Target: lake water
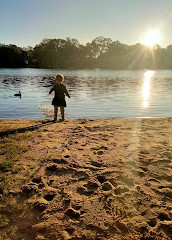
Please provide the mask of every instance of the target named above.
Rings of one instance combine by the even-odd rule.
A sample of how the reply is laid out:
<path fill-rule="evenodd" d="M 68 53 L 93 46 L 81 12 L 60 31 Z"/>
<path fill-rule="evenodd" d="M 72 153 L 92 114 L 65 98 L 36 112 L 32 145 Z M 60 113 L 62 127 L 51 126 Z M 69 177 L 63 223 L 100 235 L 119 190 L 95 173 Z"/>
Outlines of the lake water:
<path fill-rule="evenodd" d="M 135 71 L 127 70 L 129 71 L 101 70 L 58 70 L 36 69 L 26 69 L 0 69 L 0 119 L 41 119 L 48 118 L 53 116 L 53 106 L 51 105 L 53 94 L 49 95 L 48 93 L 53 83 L 52 76 L 60 73 L 65 76 L 65 84 L 71 96 L 69 100 L 66 96 L 67 108 L 65 109 L 67 118 L 105 118 L 128 117 L 159 117 L 172 116 L 172 70 L 157 70 L 156 72 L 139 70 Z M 21 91 L 22 97 L 14 97 L 14 94 L 19 92 L 17 91 Z"/>

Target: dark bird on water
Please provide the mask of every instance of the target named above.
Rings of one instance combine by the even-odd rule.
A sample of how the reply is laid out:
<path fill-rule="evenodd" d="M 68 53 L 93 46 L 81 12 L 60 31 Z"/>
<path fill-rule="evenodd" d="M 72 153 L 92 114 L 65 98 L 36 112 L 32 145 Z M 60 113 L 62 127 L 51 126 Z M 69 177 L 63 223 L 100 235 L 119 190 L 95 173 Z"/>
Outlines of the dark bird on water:
<path fill-rule="evenodd" d="M 20 92 L 13 95 L 15 96 L 17 96 L 21 97 L 21 92 L 19 91 Z"/>

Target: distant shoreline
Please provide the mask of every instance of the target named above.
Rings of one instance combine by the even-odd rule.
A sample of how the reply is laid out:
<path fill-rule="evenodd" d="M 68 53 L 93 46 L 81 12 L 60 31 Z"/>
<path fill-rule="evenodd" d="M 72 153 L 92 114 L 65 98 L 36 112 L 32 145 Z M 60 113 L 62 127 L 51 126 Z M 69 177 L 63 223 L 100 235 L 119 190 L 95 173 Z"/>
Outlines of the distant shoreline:
<path fill-rule="evenodd" d="M 89 67 L 85 68 L 84 67 L 82 68 L 76 68 L 78 67 L 74 68 L 51 68 L 35 67 L 0 67 L 0 69 L 42 69 L 47 70 L 45 69 L 50 70 L 63 70 L 61 71 L 66 70 L 107 70 L 112 71 L 110 70 L 115 71 L 144 71 L 148 70 L 152 71 L 163 70 L 172 70 L 172 68 L 148 68 L 130 69 L 122 68 L 118 69 L 112 68 L 95 68 L 97 67 L 90 68 L 92 67 L 88 68 Z"/>

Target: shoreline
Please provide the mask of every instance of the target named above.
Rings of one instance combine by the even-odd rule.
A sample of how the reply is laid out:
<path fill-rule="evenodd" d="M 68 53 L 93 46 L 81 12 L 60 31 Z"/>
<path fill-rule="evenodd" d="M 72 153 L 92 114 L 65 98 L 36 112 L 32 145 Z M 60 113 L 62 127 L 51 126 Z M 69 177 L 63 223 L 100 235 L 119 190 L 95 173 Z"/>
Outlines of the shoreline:
<path fill-rule="evenodd" d="M 171 132 L 172 126 L 172 117 L 155 118 L 125 118 L 91 119 L 68 119 L 63 122 L 54 123 L 50 121 L 40 120 L 23 120 L 0 119 L 0 132 L 5 133 L 0 139 L 1 143 L 0 154 L 0 175 L 1 179 L 0 186 L 0 191 L 2 207 L 0 211 L 1 218 L 0 223 L 2 239 L 23 239 L 28 240 L 32 239 L 41 240 L 48 239 L 71 240 L 81 239 L 88 240 L 116 240 L 139 240 L 143 239 L 160 240 L 158 239 L 169 240 L 172 234 L 172 209 L 171 205 L 172 195 L 172 169 L 171 156 L 172 136 Z"/>
<path fill-rule="evenodd" d="M 34 130 L 34 127 L 38 126 L 36 125 L 37 123 L 40 127 L 41 125 L 38 124 L 43 124 L 54 123 L 53 119 L 46 118 L 44 119 L 0 119 L 0 137 L 5 135 L 5 132 L 9 133 L 8 132 L 12 131 L 12 132 L 18 129 L 14 128 L 13 128 L 11 124 L 17 123 L 15 125 L 22 127 L 23 128 L 19 128 L 19 132 L 25 129 L 25 127 L 29 129 L 27 130 Z M 163 119 L 167 119 L 170 121 L 172 118 L 172 116 L 168 116 L 168 117 L 129 117 L 123 118 L 125 117 L 107 118 L 86 118 L 70 119 L 66 119 L 64 120 L 66 121 L 62 122 L 58 119 L 59 120 L 55 123 L 57 124 L 62 123 L 85 121 L 107 121 L 116 120 L 127 121 L 125 120 L 132 121 L 153 119 L 158 120 Z M 4 131 L 5 130 L 3 126 L 3 128 L 1 128 L 1 124 L 9 124 L 10 122 L 10 125 L 6 126 L 6 131 Z M 35 125 L 30 125 L 33 123 Z"/>

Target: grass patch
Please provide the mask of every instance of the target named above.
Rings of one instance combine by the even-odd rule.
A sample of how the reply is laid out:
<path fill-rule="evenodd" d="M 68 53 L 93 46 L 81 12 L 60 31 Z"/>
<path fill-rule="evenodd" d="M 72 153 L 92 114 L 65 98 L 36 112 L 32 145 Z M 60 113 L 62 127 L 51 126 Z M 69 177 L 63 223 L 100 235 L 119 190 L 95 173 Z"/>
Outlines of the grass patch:
<path fill-rule="evenodd" d="M 31 144 L 30 144 L 26 141 L 27 137 L 28 136 L 24 135 L 20 136 L 20 134 L 17 134 L 17 135 L 4 138 L 2 142 L 1 140 L 1 147 L 0 154 L 5 156 L 5 159 L 0 164 L 0 171 L 5 172 L 12 170 L 12 169 L 15 164 L 21 157 L 23 153 L 25 153 L 31 149 Z M 30 140 L 31 135 L 27 135 L 30 137 L 28 137 Z M 24 141 L 23 139 L 24 136 Z"/>
<path fill-rule="evenodd" d="M 0 193 L 0 227 L 4 231 L 13 225 L 17 219 L 26 215 L 27 217 L 28 205 L 23 199 L 20 193 L 21 191 L 21 187 L 32 178 L 34 178 L 42 165 L 42 160 L 44 160 L 44 157 L 42 153 L 34 151 L 36 143 L 40 141 L 37 136 L 37 133 L 25 132 L 27 133 L 18 133 L 4 137 L 5 138 L 0 139 Z"/>
<path fill-rule="evenodd" d="M 38 163 L 35 163 L 35 167 L 34 171 L 30 174 L 30 178 L 34 178 L 39 170 L 41 168 L 36 164 Z"/>
<path fill-rule="evenodd" d="M 9 220 L 7 216 L 0 214 L 0 227 L 4 227 L 8 225 L 10 220 Z"/>
<path fill-rule="evenodd" d="M 4 150 L 3 153 L 4 156 L 5 154 L 5 160 L 1 163 L 0 164 L 0 171 L 4 172 L 8 172 L 8 171 L 12 170 L 13 167 L 16 161 L 18 160 L 19 156 L 19 150 L 17 146 L 12 143 L 10 145 L 8 144 Z"/>
<path fill-rule="evenodd" d="M 7 193 L 8 191 L 11 187 L 9 187 L 16 183 L 16 174 L 17 174 L 24 169 L 22 158 L 23 158 L 25 153 L 29 151 L 31 148 L 31 144 L 30 142 L 32 138 L 33 134 L 18 134 L 14 135 L 11 135 L 7 137 L 5 137 L 1 140 L 0 155 L 2 156 L 2 160 L 0 163 L 0 187 L 4 193 Z M 28 141 L 26 140 L 29 139 Z"/>
<path fill-rule="evenodd" d="M 42 166 L 43 162 L 47 160 L 51 156 L 47 156 L 44 150 L 43 152 L 35 151 L 35 146 L 39 143 L 40 139 L 38 138 L 37 133 L 32 133 L 28 132 L 26 133 L 17 133 L 4 138 L 0 140 L 1 145 L 0 150 L 0 154 L 2 157 L 0 161 L 0 193 L 1 197 L 0 217 L 0 227 L 8 228 L 13 223 L 14 219 L 16 219 L 20 216 L 24 216 L 26 211 L 27 205 L 23 200 L 20 194 L 21 186 L 26 184 L 29 181 L 36 176 Z"/>
<path fill-rule="evenodd" d="M 0 210 L 0 227 L 6 227 L 12 222 L 13 222 L 17 215 L 18 216 L 19 216 L 26 211 L 27 207 L 25 203 L 19 203 L 17 199 L 15 197 L 11 197 L 7 196 L 5 197 L 3 197 L 1 202 L 2 202 Z"/>
<path fill-rule="evenodd" d="M 14 164 L 15 163 L 11 160 L 7 160 L 9 161 L 6 161 L 0 164 L 0 171 L 5 172 L 7 172 L 11 170 Z"/>

